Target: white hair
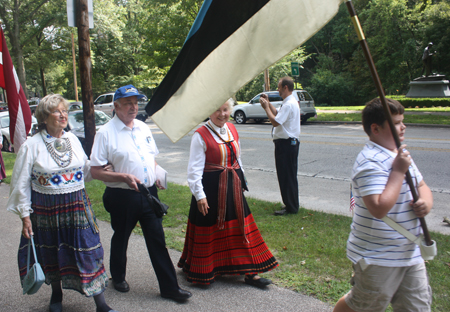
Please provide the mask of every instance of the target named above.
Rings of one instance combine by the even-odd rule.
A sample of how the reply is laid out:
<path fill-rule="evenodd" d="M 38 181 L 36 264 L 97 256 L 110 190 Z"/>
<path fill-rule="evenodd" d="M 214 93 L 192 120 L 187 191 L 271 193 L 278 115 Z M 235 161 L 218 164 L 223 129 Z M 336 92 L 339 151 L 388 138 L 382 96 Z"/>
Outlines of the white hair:
<path fill-rule="evenodd" d="M 233 98 L 230 98 L 223 104 L 227 103 L 229 107 L 230 110 L 232 110 L 235 102 L 234 102 Z"/>

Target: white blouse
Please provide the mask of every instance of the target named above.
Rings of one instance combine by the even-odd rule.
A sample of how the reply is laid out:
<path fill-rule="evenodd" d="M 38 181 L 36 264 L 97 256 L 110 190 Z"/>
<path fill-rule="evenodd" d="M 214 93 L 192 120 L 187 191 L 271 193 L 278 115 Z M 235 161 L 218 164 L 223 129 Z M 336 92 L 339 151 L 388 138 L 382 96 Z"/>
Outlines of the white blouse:
<path fill-rule="evenodd" d="M 31 207 L 31 190 L 43 194 L 65 194 L 74 192 L 84 188 L 84 180 L 88 181 L 92 180 L 90 173 L 90 163 L 85 153 L 79 140 L 74 134 L 70 133 L 64 132 L 61 138 L 68 138 L 73 152 L 72 159 L 69 165 L 65 168 L 59 167 L 47 149 L 44 140 L 52 144 L 56 139 L 43 130 L 27 140 L 24 143 L 20 148 L 16 159 L 11 180 L 10 194 L 7 205 L 7 210 L 16 213 L 22 218 L 29 216 L 33 211 Z"/>
<path fill-rule="evenodd" d="M 203 173 L 205 165 L 206 157 L 206 145 L 203 139 L 199 133 L 195 132 L 193 136 L 191 141 L 190 152 L 190 156 L 188 166 L 188 174 L 187 181 L 192 194 L 194 195 L 197 201 L 206 197 L 203 189 L 202 180 Z M 220 128 L 210 121 L 208 121 L 208 125 L 212 127 L 225 141 L 228 140 L 228 132 L 233 141 L 235 139 L 225 123 L 224 127 L 226 130 L 225 134 L 220 134 Z M 222 139 L 221 141 L 208 127 L 208 131 L 210 132 L 217 143 L 223 143 Z M 238 157 L 238 162 L 243 172 L 241 159 L 240 154 Z M 240 141 L 238 141 L 239 147 L 240 145 Z"/>

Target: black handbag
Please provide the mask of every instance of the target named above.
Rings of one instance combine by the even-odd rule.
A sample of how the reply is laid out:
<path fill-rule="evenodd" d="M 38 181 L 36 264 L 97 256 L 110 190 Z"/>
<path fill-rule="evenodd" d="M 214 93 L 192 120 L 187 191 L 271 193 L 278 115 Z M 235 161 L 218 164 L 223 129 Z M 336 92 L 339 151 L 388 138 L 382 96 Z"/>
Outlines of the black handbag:
<path fill-rule="evenodd" d="M 149 190 L 142 184 L 138 184 L 139 190 L 139 191 L 145 195 L 150 205 L 154 211 L 157 216 L 161 218 L 167 214 L 169 207 L 168 205 L 163 203 L 157 198 L 150 194 Z"/>

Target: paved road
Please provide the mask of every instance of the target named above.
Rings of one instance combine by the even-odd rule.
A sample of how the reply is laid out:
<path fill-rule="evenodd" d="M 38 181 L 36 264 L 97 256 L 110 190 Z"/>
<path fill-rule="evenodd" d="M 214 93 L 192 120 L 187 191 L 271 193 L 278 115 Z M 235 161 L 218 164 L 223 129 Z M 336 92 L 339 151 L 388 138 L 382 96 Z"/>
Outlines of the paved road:
<path fill-rule="evenodd" d="M 333 310 L 331 306 L 311 297 L 305 296 L 289 290 L 272 285 L 265 290 L 261 290 L 244 284 L 241 277 L 223 277 L 211 286 L 204 287 L 194 286 L 186 281 L 184 275 L 177 269 L 179 283 L 181 287 L 192 292 L 193 296 L 188 303 L 179 304 L 160 297 L 156 278 L 148 256 L 143 237 L 133 234 L 130 239 L 128 250 L 127 280 L 131 289 L 128 293 L 119 293 L 111 287 L 107 287 L 105 295 L 110 306 L 121 312 L 167 311 L 182 312 L 217 311 L 229 312 L 238 311 L 287 311 L 329 312 Z M 6 204 L 9 192 L 9 186 L 4 184 L 0 186 L 0 254 L 2 261 L 0 261 L 0 271 L 2 275 L 2 286 L 0 290 L 0 312 L 47 312 L 51 293 L 50 286 L 44 284 L 36 295 L 22 295 L 17 266 L 17 252 L 21 230 L 21 222 L 19 216 L 6 211 Z M 87 298 L 74 291 L 64 290 L 64 312 L 82 312 L 95 311 L 95 306 L 93 298 Z M 112 231 L 109 223 L 99 222 L 102 243 L 105 251 L 105 265 L 109 276 L 109 263 L 110 241 Z M 177 263 L 181 254 L 173 250 L 169 250 L 173 263 Z"/>
<path fill-rule="evenodd" d="M 349 209 L 349 193 L 351 169 L 357 155 L 362 148 L 367 138 L 360 124 L 309 124 L 302 127 L 301 142 L 299 158 L 299 181 L 300 203 L 305 208 L 350 216 Z M 426 218 L 427 223 L 430 230 L 450 235 L 450 227 L 442 222 L 444 216 L 450 216 L 450 169 L 448 165 L 450 158 L 450 127 L 422 127 L 408 126 L 406 133 L 406 143 L 414 159 L 432 190 L 435 201 L 434 209 Z M 250 123 L 242 125 L 236 125 L 241 139 L 243 163 L 250 190 L 247 196 L 275 202 L 281 202 L 274 163 L 273 144 L 270 137 L 271 125 L 267 123 L 260 124 Z M 148 122 L 157 143 L 160 153 L 157 160 L 169 173 L 169 180 L 177 183 L 186 185 L 186 171 L 189 155 L 189 147 L 193 131 L 176 143 L 172 143 L 152 122 Z"/>

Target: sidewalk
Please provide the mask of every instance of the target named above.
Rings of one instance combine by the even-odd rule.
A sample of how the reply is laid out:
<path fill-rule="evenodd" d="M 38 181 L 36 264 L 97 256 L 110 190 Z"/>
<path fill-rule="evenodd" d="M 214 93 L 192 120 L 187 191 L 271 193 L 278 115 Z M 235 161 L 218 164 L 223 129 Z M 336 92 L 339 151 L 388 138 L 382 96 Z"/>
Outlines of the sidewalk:
<path fill-rule="evenodd" d="M 106 289 L 105 296 L 109 305 L 116 310 L 121 312 L 160 311 L 244 311 L 248 312 L 255 311 L 261 312 L 268 311 L 298 311 L 319 312 L 332 311 L 332 307 L 316 299 L 273 285 L 264 290 L 257 289 L 244 284 L 241 276 L 223 277 L 210 286 L 195 286 L 187 282 L 181 270 L 177 268 L 178 280 L 181 287 L 192 292 L 193 296 L 187 303 L 181 304 L 160 297 L 158 284 L 146 249 L 143 237 L 132 234 L 129 244 L 128 251 L 127 280 L 131 288 L 129 293 L 121 293 L 114 290 L 111 285 Z M 22 295 L 17 266 L 17 253 L 22 225 L 19 216 L 5 210 L 9 192 L 9 185 L 2 183 L 0 187 L 0 251 L 1 260 L 0 269 L 3 279 L 3 287 L 0 292 L 0 310 L 4 312 L 47 312 L 51 294 L 51 288 L 45 283 L 35 295 Z M 95 304 L 93 298 L 87 298 L 72 290 L 64 290 L 63 312 L 84 312 L 95 311 Z M 112 231 L 109 223 L 99 221 L 102 242 L 105 252 L 104 261 L 109 276 L 109 263 L 110 241 Z M 175 265 L 180 257 L 180 251 L 168 250 Z"/>

